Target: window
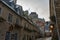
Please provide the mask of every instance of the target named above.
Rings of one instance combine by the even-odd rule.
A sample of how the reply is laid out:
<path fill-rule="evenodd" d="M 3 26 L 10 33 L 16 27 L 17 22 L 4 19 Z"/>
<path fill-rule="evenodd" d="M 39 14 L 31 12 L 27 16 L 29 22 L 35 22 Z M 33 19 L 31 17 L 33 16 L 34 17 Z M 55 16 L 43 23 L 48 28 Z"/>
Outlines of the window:
<path fill-rule="evenodd" d="M 10 32 L 6 32 L 5 40 L 10 40 Z"/>
<path fill-rule="evenodd" d="M 1 15 L 1 10 L 2 10 L 0 7 L 0 13 Z"/>
<path fill-rule="evenodd" d="M 14 36 L 16 35 L 12 34 L 11 35 L 11 40 L 14 40 Z"/>
<path fill-rule="evenodd" d="M 25 28 L 26 27 L 26 23 L 24 23 Z"/>
<path fill-rule="evenodd" d="M 19 24 L 19 19 L 17 17 L 16 22 L 16 24 Z"/>
<path fill-rule="evenodd" d="M 17 33 L 13 33 L 15 34 L 11 34 L 11 40 L 17 40 Z"/>
<path fill-rule="evenodd" d="M 11 22 L 12 22 L 12 15 L 10 13 L 8 16 L 8 21 Z"/>
<path fill-rule="evenodd" d="M 15 40 L 17 40 L 17 33 L 15 33 Z"/>

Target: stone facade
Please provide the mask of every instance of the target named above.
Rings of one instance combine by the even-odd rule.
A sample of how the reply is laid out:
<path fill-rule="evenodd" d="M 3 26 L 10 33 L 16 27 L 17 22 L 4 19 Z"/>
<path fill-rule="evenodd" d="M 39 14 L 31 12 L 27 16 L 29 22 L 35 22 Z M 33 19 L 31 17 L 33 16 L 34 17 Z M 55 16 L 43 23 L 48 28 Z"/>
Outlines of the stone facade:
<path fill-rule="evenodd" d="M 12 8 L 11 10 L 11 7 L 6 4 L 6 3 L 1 0 L 0 1 L 0 40 L 35 40 L 36 38 L 36 36 L 37 38 L 40 32 L 38 29 L 39 28 L 35 28 L 37 27 L 33 25 L 35 24 L 31 24 L 33 23 L 31 22 L 25 18 L 17 14 L 19 13 L 15 12 Z"/>
<path fill-rule="evenodd" d="M 51 21 L 54 26 L 53 35 L 53 40 L 54 40 L 54 38 L 57 40 L 58 40 L 60 33 L 60 0 L 50 0 L 50 13 Z M 57 21 L 56 22 L 56 20 L 57 20 Z"/>
<path fill-rule="evenodd" d="M 45 34 L 45 19 L 43 18 L 38 18 L 38 14 L 35 12 L 31 12 L 30 16 L 29 14 L 30 19 L 32 19 L 33 23 L 35 23 L 41 31 L 43 38 Z"/>

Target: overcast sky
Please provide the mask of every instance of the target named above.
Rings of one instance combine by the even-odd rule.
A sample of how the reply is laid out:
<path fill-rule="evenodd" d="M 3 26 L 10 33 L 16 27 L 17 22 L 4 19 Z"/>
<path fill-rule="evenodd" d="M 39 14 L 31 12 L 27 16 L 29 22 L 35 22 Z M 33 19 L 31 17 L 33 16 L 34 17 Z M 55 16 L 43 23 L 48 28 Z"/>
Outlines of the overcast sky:
<path fill-rule="evenodd" d="M 29 10 L 29 12 L 37 12 L 39 18 L 43 18 L 47 21 L 49 21 L 49 1 L 47 0 L 17 0 L 17 4 L 21 5 L 23 8 L 23 10 Z"/>

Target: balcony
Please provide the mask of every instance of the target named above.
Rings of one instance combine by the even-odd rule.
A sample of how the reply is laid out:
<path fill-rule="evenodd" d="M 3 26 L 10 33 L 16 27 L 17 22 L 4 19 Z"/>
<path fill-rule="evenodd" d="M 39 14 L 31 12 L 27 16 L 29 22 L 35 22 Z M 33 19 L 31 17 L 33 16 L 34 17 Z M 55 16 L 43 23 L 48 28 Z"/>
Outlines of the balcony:
<path fill-rule="evenodd" d="M 0 17 L 0 22 L 4 22 L 6 20 L 2 17 Z"/>
<path fill-rule="evenodd" d="M 26 27 L 24 27 L 24 30 L 28 32 L 34 32 L 34 30 L 32 30 Z"/>
<path fill-rule="evenodd" d="M 13 25 L 10 25 L 9 27 L 9 31 L 12 31 L 13 29 Z"/>
<path fill-rule="evenodd" d="M 20 25 L 15 23 L 15 28 L 17 29 L 21 29 L 23 27 Z"/>

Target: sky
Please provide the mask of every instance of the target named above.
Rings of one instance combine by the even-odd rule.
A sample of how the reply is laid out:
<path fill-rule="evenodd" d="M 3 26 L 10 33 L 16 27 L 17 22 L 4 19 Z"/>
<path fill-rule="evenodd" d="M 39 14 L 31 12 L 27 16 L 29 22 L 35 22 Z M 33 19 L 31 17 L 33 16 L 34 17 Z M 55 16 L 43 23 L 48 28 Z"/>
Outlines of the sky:
<path fill-rule="evenodd" d="M 23 8 L 23 10 L 29 10 L 29 14 L 31 12 L 36 12 L 37 13 L 39 18 L 44 18 L 46 20 L 44 21 L 49 21 L 49 0 L 17 0 L 17 4 L 21 5 Z"/>

